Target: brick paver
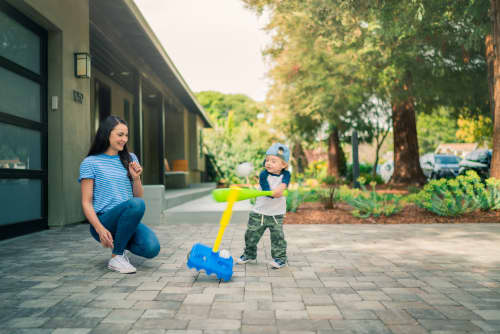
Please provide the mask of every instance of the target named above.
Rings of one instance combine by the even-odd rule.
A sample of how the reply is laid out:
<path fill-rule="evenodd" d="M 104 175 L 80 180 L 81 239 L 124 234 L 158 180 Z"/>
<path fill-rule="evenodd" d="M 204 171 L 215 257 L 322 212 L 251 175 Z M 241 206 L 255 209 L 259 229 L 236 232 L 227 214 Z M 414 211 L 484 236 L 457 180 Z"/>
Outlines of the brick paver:
<path fill-rule="evenodd" d="M 267 231 L 259 245 L 257 264 L 235 265 L 233 278 L 229 283 L 186 268 L 186 256 L 193 243 L 200 242 L 211 246 L 217 233 L 217 215 L 211 215 L 206 221 L 193 224 L 170 221 L 153 226 L 162 244 L 161 255 L 150 261 L 132 255 L 131 260 L 138 270 L 134 275 L 123 275 L 106 270 L 109 251 L 100 247 L 89 235 L 87 226 L 81 225 L 42 232 L 0 242 L 0 333 L 128 333 L 132 334 L 149 333 L 408 333 L 500 333 L 500 224 L 402 225 L 284 225 L 288 245 L 289 266 L 280 270 L 272 270 L 267 263 L 270 259 L 270 241 Z M 235 258 L 241 254 L 244 244 L 245 221 L 233 221 L 227 228 L 221 247 L 230 250 Z"/>

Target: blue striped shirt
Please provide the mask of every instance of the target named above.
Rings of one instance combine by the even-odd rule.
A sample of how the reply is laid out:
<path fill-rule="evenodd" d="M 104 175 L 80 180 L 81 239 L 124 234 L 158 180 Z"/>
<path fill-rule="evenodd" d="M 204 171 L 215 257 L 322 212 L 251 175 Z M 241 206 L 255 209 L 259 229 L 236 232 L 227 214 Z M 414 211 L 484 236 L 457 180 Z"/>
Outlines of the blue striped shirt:
<path fill-rule="evenodd" d="M 82 162 L 80 166 L 80 175 L 78 180 L 80 183 L 82 179 L 94 179 L 93 194 L 93 206 L 96 213 L 103 213 L 128 200 L 133 198 L 133 193 L 132 184 L 127 175 L 127 171 L 122 164 L 118 155 L 114 156 L 103 154 L 87 156 Z M 136 155 L 130 152 L 131 161 L 138 162 Z"/>

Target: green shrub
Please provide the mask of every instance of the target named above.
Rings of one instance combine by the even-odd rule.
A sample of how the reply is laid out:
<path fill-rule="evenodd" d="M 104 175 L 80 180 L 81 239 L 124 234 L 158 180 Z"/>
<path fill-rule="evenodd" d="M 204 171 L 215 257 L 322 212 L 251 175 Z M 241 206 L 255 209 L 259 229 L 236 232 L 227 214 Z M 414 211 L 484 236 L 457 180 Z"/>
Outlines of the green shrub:
<path fill-rule="evenodd" d="M 372 188 L 372 191 L 367 191 L 364 185 L 365 181 L 362 177 L 358 179 L 363 190 L 356 195 L 352 194 L 345 197 L 345 201 L 355 209 L 352 212 L 353 215 L 361 218 L 378 217 L 382 215 L 389 216 L 401 211 L 404 206 L 404 201 L 402 201 L 403 196 L 392 194 L 378 194 L 375 189 L 376 182 L 372 181 L 370 184 Z"/>
<path fill-rule="evenodd" d="M 500 210 L 500 180 L 494 178 L 490 178 L 486 180 L 486 188 L 481 191 L 480 200 L 482 210 Z"/>
<path fill-rule="evenodd" d="M 340 201 L 339 184 L 341 184 L 341 180 L 334 176 L 329 175 L 325 177 L 322 180 L 325 185 L 326 183 L 326 188 L 320 188 L 318 199 L 323 205 L 325 209 L 331 209 L 335 208 L 338 202 Z"/>
<path fill-rule="evenodd" d="M 480 177 L 473 171 L 467 171 L 466 175 L 461 175 L 454 179 L 445 179 L 433 180 L 426 185 L 423 190 L 418 193 L 415 200 L 416 205 L 441 216 L 457 216 L 480 209 L 484 211 L 500 209 L 500 180 L 491 178 L 482 183 Z"/>
<path fill-rule="evenodd" d="M 302 204 L 304 200 L 304 196 L 302 195 L 300 190 L 290 190 L 288 191 L 288 195 L 286 198 L 286 206 L 287 212 L 296 212 L 298 207 Z"/>

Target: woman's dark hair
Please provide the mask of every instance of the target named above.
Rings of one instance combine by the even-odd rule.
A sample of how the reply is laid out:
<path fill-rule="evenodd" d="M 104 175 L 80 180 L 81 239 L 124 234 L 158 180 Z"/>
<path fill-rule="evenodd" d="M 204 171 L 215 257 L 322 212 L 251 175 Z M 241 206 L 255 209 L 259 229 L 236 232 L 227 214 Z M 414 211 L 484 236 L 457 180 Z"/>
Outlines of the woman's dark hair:
<path fill-rule="evenodd" d="M 126 122 L 120 118 L 116 116 L 111 115 L 101 122 L 92 144 L 90 148 L 87 156 L 102 154 L 107 150 L 110 145 L 109 139 L 111 131 L 120 123 L 128 126 Z M 129 165 L 131 160 L 130 155 L 128 151 L 127 145 L 125 144 L 122 151 L 119 151 L 118 154 L 121 162 L 125 168 L 127 172 L 129 178 L 132 182 L 132 178 L 129 171 Z"/>

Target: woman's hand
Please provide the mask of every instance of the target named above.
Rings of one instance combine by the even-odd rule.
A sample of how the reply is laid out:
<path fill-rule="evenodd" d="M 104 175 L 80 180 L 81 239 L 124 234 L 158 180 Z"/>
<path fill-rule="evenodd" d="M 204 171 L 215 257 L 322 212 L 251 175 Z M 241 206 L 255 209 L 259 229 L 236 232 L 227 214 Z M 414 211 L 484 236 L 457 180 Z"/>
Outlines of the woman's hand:
<path fill-rule="evenodd" d="M 129 165 L 129 171 L 131 175 L 133 180 L 135 180 L 139 179 L 141 174 L 142 174 L 143 170 L 139 163 L 137 162 L 131 162 Z"/>
<path fill-rule="evenodd" d="M 113 238 L 110 232 L 104 227 L 102 227 L 102 228 L 96 231 L 98 233 L 102 246 L 106 248 L 112 248 L 114 247 L 113 242 Z"/>

